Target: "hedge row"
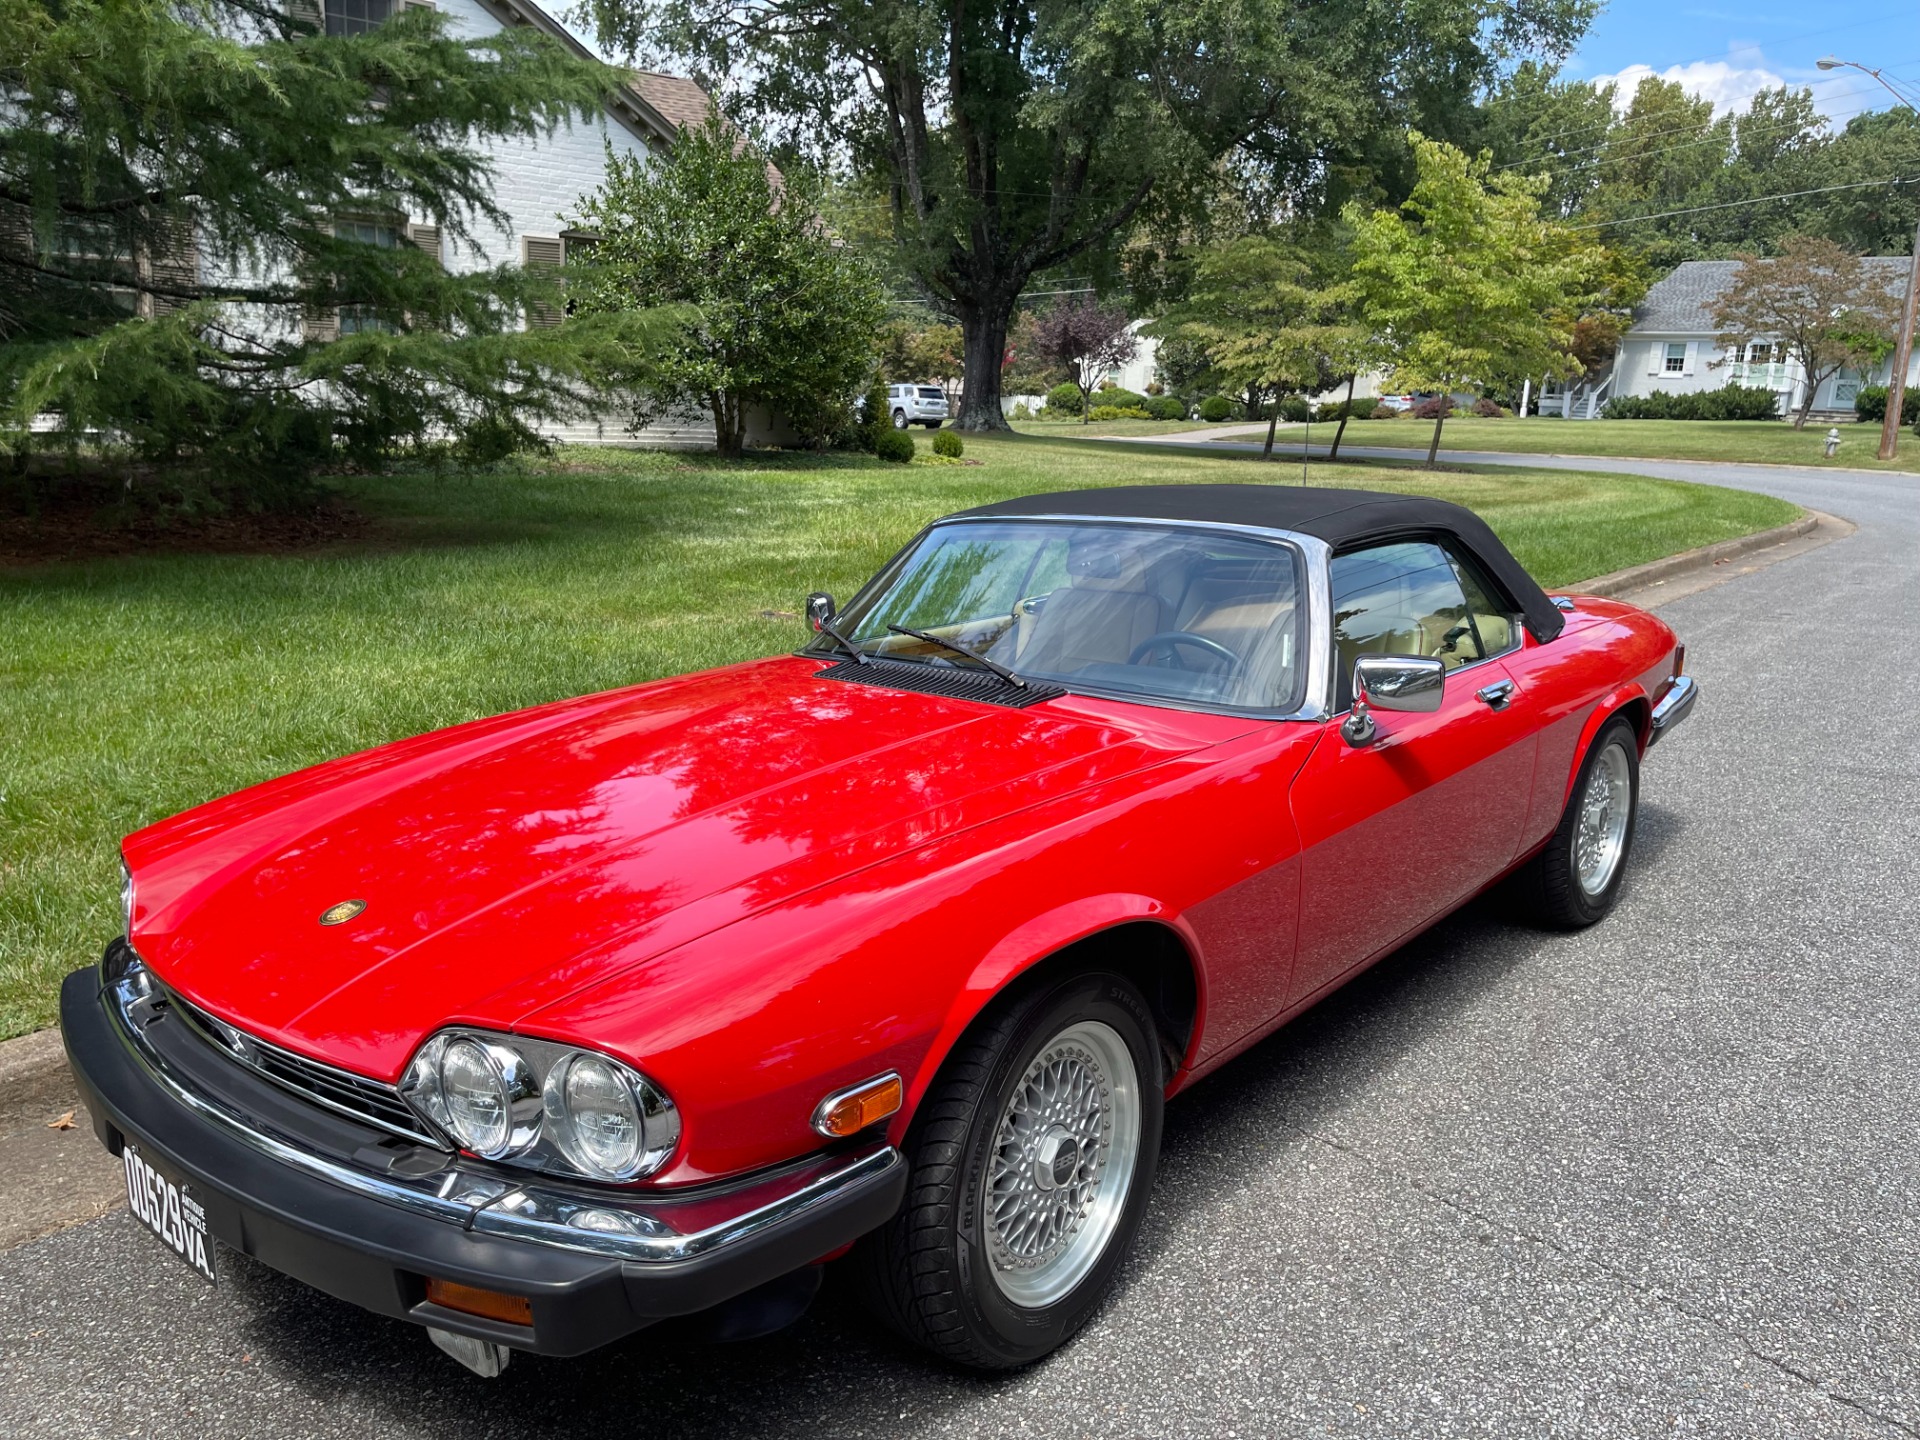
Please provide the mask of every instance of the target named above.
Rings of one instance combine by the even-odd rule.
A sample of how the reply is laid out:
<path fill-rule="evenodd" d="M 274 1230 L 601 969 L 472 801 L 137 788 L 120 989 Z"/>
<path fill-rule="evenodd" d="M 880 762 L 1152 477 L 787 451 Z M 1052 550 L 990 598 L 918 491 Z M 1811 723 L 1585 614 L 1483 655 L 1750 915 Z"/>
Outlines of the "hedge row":
<path fill-rule="evenodd" d="M 1768 420 L 1780 418 L 1777 397 L 1772 390 L 1730 383 L 1719 390 L 1674 395 L 1660 390 L 1648 396 L 1618 396 L 1608 402 L 1603 411 L 1604 418 L 1615 420 Z"/>

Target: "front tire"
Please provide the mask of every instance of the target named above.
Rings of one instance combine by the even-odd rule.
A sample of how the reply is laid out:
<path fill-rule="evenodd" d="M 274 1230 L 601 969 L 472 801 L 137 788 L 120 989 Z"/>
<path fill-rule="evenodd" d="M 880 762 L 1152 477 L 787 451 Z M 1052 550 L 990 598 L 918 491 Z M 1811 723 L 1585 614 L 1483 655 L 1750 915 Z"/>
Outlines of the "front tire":
<path fill-rule="evenodd" d="M 1536 920 L 1555 929 L 1578 929 L 1597 923 L 1614 908 L 1631 850 L 1638 813 L 1639 750 L 1636 732 L 1627 717 L 1615 716 L 1602 727 L 1589 748 L 1559 824 L 1549 842 L 1521 873 L 1523 895 Z"/>
<path fill-rule="evenodd" d="M 919 1107 L 905 1144 L 912 1177 L 900 1214 L 865 1239 L 854 1256 L 867 1301 L 888 1326 L 940 1356 L 975 1369 L 1000 1370 L 1031 1364 L 1064 1343 L 1087 1322 L 1105 1295 L 1134 1238 L 1155 1172 L 1161 1135 L 1163 1088 L 1158 1045 L 1147 1005 L 1133 985 L 1117 975 L 1093 972 L 1037 988 L 989 1016 L 960 1042 Z"/>

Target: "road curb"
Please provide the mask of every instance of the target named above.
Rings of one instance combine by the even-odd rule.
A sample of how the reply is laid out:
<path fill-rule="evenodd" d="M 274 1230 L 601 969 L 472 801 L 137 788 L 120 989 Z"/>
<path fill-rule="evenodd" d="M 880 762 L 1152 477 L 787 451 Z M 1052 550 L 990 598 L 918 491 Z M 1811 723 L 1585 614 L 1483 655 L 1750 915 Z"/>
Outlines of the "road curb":
<path fill-rule="evenodd" d="M 1785 525 L 1690 550 L 1563 587 L 1567 591 L 1619 599 L 1634 592 L 1688 578 L 1735 559 L 1780 546 L 1813 534 L 1825 524 L 1835 529 L 1830 539 L 1851 531 L 1850 523 L 1809 509 L 1796 520 Z"/>
<path fill-rule="evenodd" d="M 0 1043 L 0 1096 L 10 1096 L 34 1092 L 66 1065 L 65 1051 L 57 1028 L 49 1028 Z M 0 1100 L 0 1131 L 9 1128 L 11 1106 Z"/>

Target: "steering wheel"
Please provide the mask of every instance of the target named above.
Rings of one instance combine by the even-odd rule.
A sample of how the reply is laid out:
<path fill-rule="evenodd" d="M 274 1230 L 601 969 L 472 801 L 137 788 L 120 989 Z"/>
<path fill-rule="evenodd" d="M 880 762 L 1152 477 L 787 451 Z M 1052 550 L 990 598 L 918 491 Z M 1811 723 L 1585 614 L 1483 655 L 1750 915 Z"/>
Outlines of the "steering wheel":
<path fill-rule="evenodd" d="M 1128 660 L 1128 664 L 1137 664 L 1147 655 L 1157 650 L 1165 650 L 1171 653 L 1180 645 L 1189 645 L 1204 651 L 1224 663 L 1226 674 L 1231 674 L 1239 668 L 1242 659 L 1230 649 L 1207 637 L 1189 631 L 1177 630 L 1158 633 L 1145 639 L 1133 649 Z"/>

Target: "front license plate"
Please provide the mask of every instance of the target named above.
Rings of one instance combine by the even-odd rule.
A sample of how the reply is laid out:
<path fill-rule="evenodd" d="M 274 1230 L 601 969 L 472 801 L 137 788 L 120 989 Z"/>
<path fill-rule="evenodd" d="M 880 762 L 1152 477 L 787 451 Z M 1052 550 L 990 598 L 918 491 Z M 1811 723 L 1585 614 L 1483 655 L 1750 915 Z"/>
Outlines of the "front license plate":
<path fill-rule="evenodd" d="M 188 1185 L 139 1152 L 136 1146 L 127 1143 L 122 1150 L 129 1206 L 133 1214 L 173 1253 L 210 1284 L 217 1283 L 213 1257 L 214 1245 L 202 1206 L 195 1200 Z"/>

